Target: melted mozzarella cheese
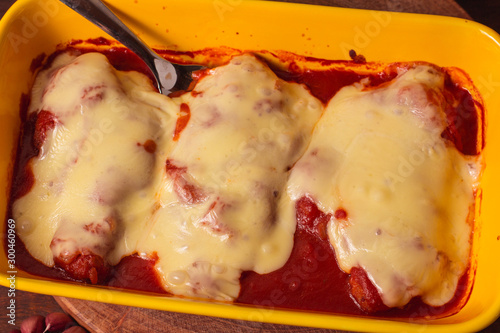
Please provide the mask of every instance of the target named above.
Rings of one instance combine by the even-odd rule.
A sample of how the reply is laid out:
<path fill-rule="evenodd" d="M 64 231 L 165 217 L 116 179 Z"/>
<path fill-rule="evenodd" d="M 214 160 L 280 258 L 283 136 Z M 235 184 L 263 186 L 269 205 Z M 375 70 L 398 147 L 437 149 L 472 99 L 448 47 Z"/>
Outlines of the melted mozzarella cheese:
<path fill-rule="evenodd" d="M 289 169 L 303 153 L 314 125 L 321 114 L 322 106 L 301 85 L 283 82 L 266 66 L 250 55 L 234 58 L 228 65 L 215 69 L 198 83 L 193 94 L 185 94 L 175 102 L 189 106 L 191 118 L 168 154 L 168 164 L 164 184 L 158 199 L 160 207 L 150 222 L 150 231 L 139 247 L 145 252 L 156 251 L 160 258 L 157 268 L 165 284 L 177 294 L 230 300 L 238 296 L 239 290 L 239 277 L 242 270 L 250 270 L 265 273 L 278 269 L 286 262 L 292 249 L 295 224 L 294 219 L 277 219 L 281 214 L 282 191 L 286 184 Z"/>
<path fill-rule="evenodd" d="M 48 266 L 54 265 L 54 256 L 71 260 L 73 254 L 89 251 L 102 257 L 113 266 L 123 257 L 135 253 L 158 256 L 156 268 L 166 290 L 182 295 L 231 300 L 239 294 L 239 276 L 244 269 L 265 273 L 280 268 L 287 260 L 293 245 L 294 219 L 280 219 L 284 189 L 290 168 L 305 149 L 314 125 L 322 112 L 322 106 L 302 85 L 287 83 L 277 78 L 271 70 L 252 56 L 239 56 L 226 65 L 213 70 L 197 84 L 195 93 L 171 99 L 154 92 L 146 78 L 139 74 L 115 71 L 101 54 L 87 54 L 76 58 L 64 55 L 56 59 L 51 68 L 40 73 L 34 86 L 30 112 L 50 111 L 57 119 L 54 129 L 48 131 L 39 156 L 31 160 L 36 182 L 29 193 L 16 201 L 13 208 L 14 216 L 20 227 L 18 233 L 31 255 Z M 176 118 L 186 106 L 190 111 L 190 119 L 185 129 L 174 139 Z M 148 139 L 157 145 L 154 151 L 145 150 Z"/>
<path fill-rule="evenodd" d="M 114 242 L 121 232 L 122 221 L 128 217 L 122 206 L 132 197 L 147 195 L 144 191 L 152 181 L 151 171 L 157 161 L 154 154 L 148 152 L 140 145 L 151 139 L 160 145 L 169 126 L 169 118 L 166 112 L 157 107 L 158 97 L 144 76 L 132 72 L 124 73 L 115 71 L 102 54 L 91 53 L 76 58 L 66 55 L 59 57 L 52 67 L 38 75 L 34 88 L 29 113 L 47 111 L 54 115 L 56 124 L 53 130 L 48 131 L 39 155 L 30 162 L 35 176 L 34 186 L 29 193 L 14 203 L 13 212 L 20 225 L 18 233 L 31 255 L 50 267 L 54 264 L 54 257 L 70 259 L 71 255 L 89 250 L 95 254 L 104 257 L 114 246 Z M 160 103 L 166 107 L 171 103 L 165 96 Z"/>
<path fill-rule="evenodd" d="M 288 186 L 288 195 L 294 201 L 305 195 L 312 197 L 323 211 L 333 215 L 337 209 L 345 209 L 348 218 L 336 220 L 333 216 L 328 225 L 329 239 L 335 250 L 339 265 L 346 272 L 357 266 L 363 268 L 379 291 L 383 301 L 389 307 L 404 306 L 412 297 L 420 295 L 426 303 L 436 306 L 443 305 L 453 297 L 459 280 L 468 265 L 469 258 L 471 227 L 467 222 L 470 208 L 474 201 L 473 187 L 475 180 L 469 169 L 469 161 L 440 136 L 446 126 L 444 112 L 439 107 L 439 95 L 443 85 L 443 76 L 430 67 L 420 66 L 400 74 L 391 84 L 373 89 L 358 83 L 341 89 L 330 102 L 315 129 L 308 150 L 292 171 Z"/>
<path fill-rule="evenodd" d="M 342 269 L 347 272 L 356 265 L 364 269 L 388 306 L 402 306 L 417 294 L 430 305 L 441 305 L 450 300 L 469 260 L 471 226 L 466 223 L 474 197 L 473 190 L 476 179 L 469 170 L 470 162 L 440 137 L 447 123 L 439 104 L 444 77 L 430 67 L 420 66 L 399 75 L 393 82 L 374 89 L 360 83 L 344 88 L 335 95 L 322 115 L 323 107 L 303 86 L 278 79 L 270 69 L 250 54 L 236 57 L 228 64 L 209 71 L 197 84 L 194 92 L 171 98 L 156 93 L 146 77 L 138 73 L 115 71 L 101 54 L 90 53 L 76 58 L 65 54 L 57 58 L 51 67 L 38 75 L 33 89 L 30 113 L 51 112 L 55 120 L 54 129 L 49 128 L 39 155 L 30 160 L 36 182 L 30 192 L 14 202 L 13 213 L 18 225 L 18 234 L 32 256 L 49 266 L 53 266 L 55 257 L 71 260 L 73 254 L 89 251 L 102 257 L 113 266 L 125 256 L 135 253 L 158 256 L 155 268 L 166 290 L 178 295 L 230 300 L 238 297 L 240 273 L 245 270 L 267 273 L 282 267 L 290 255 L 295 227 L 295 201 L 306 195 L 312 197 L 324 212 L 332 214 L 340 207 L 347 212 L 347 218 L 332 219 L 328 225 L 328 234 Z"/>

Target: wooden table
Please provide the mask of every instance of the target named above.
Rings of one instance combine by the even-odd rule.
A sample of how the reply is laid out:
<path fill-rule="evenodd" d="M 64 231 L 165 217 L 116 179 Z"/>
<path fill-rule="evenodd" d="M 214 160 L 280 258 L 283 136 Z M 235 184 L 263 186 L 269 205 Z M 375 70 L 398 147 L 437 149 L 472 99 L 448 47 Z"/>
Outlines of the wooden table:
<path fill-rule="evenodd" d="M 83 325 L 92 332 L 227 332 L 287 332 L 332 333 L 341 331 L 327 330 L 249 322 L 159 311 L 147 309 L 122 306 L 37 294 L 26 292 L 16 291 L 16 321 L 18 326 L 23 319 L 35 314 L 45 315 L 49 313 L 64 310 L 71 314 Z M 357 8 L 436 14 L 467 18 L 472 18 L 454 0 L 378 0 L 374 1 L 366 0 L 283 0 L 289 2 L 296 2 Z M 474 10 L 476 20 L 486 24 L 500 32 L 500 20 L 490 9 L 482 13 Z M 0 286 L 0 300 L 1 308 L 0 331 L 5 332 L 13 328 L 8 324 L 4 313 L 8 301 L 7 288 Z M 5 12 L 16 0 L 0 0 L 0 18 Z M 500 318 L 494 323 L 481 333 L 500 332 Z M 471 0 L 456 0 L 466 5 L 470 5 Z M 494 6 L 498 13 L 500 4 Z"/>

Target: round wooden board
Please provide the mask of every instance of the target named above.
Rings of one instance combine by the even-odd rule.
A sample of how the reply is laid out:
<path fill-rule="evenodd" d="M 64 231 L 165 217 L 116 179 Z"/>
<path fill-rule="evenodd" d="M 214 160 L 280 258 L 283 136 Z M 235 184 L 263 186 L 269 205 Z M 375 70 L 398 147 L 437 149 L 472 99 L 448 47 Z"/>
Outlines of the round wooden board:
<path fill-rule="evenodd" d="M 341 331 L 300 327 L 252 322 L 178 313 L 94 302 L 61 297 L 55 297 L 56 301 L 65 311 L 73 316 L 80 324 L 92 333 L 99 333 L 120 332 L 127 333 L 150 332 L 171 332 L 182 333 L 205 332 L 223 332 L 242 333 L 271 332 L 276 333 L 280 332 L 293 333 L 333 333 Z"/>
<path fill-rule="evenodd" d="M 171 332 L 182 333 L 205 332 L 235 332 L 248 333 L 252 332 L 271 333 L 285 332 L 290 333 L 333 333 L 342 331 L 309 328 L 253 322 L 242 321 L 178 313 L 124 306 L 60 297 L 55 297 L 58 304 L 71 315 L 84 327 L 92 333 L 122 332 L 126 333 L 151 332 Z M 444 15 L 472 19 L 458 4 L 451 0 L 341 0 L 281 0 L 287 2 L 303 3 L 365 9 Z"/>

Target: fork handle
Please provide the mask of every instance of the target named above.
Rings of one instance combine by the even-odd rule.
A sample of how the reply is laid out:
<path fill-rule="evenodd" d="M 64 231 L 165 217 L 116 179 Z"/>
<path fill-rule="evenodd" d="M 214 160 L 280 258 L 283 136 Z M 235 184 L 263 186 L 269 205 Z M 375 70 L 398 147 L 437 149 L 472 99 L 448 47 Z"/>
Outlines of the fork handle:
<path fill-rule="evenodd" d="M 177 76 L 174 66 L 171 63 L 168 71 L 172 80 L 170 88 L 167 83 L 160 80 L 159 74 L 156 68 L 155 60 L 165 62 L 166 60 L 160 57 L 150 48 L 122 22 L 104 3 L 99 0 L 59 0 L 63 3 L 96 25 L 112 37 L 123 44 L 142 59 L 151 70 L 157 82 L 158 89 L 161 93 L 172 88 L 176 82 Z"/>

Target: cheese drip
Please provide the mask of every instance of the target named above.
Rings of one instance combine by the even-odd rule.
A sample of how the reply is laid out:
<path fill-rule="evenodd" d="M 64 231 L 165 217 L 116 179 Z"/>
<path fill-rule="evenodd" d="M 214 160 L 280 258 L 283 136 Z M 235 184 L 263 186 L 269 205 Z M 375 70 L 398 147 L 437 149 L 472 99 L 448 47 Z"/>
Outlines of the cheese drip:
<path fill-rule="evenodd" d="M 90 53 L 75 58 L 66 54 L 59 56 L 49 69 L 38 74 L 32 93 L 29 114 L 48 112 L 54 116 L 54 126 L 48 130 L 39 155 L 30 161 L 35 177 L 35 184 L 29 193 L 13 203 L 13 214 L 19 226 L 18 234 L 32 256 L 48 266 L 54 266 L 54 256 L 69 260 L 77 253 L 94 253 L 114 266 L 125 256 L 135 253 L 145 256 L 157 255 L 156 269 L 165 289 L 175 294 L 229 300 L 238 296 L 240 271 L 249 270 L 266 273 L 281 267 L 287 260 L 292 248 L 296 221 L 290 218 L 281 218 L 285 187 L 289 170 L 305 149 L 314 125 L 324 108 L 303 86 L 282 81 L 268 68 L 254 57 L 247 55 L 234 58 L 229 64 L 210 71 L 196 86 L 196 93 L 169 98 L 155 92 L 147 78 L 140 73 L 115 71 L 102 54 Z M 176 121 L 188 109 L 191 118 L 182 132 L 176 132 Z"/>
<path fill-rule="evenodd" d="M 404 306 L 414 296 L 421 296 L 424 302 L 437 307 L 446 303 L 454 296 L 458 281 L 467 267 L 469 259 L 471 227 L 467 222 L 469 210 L 474 202 L 473 186 L 475 182 L 468 159 L 458 152 L 454 146 L 440 136 L 446 125 L 442 104 L 443 75 L 428 66 L 419 66 L 399 75 L 392 83 L 373 89 L 358 83 L 341 89 L 329 103 L 323 116 L 315 128 L 311 142 L 304 156 L 293 169 L 288 185 L 288 194 L 293 201 L 305 195 L 312 197 L 324 212 L 333 214 L 328 226 L 329 239 L 335 250 L 339 265 L 346 272 L 357 266 L 363 268 L 378 290 L 384 303 L 390 307 Z M 347 211 L 347 218 L 337 220 L 333 217 L 337 208 Z"/>
<path fill-rule="evenodd" d="M 214 69 L 196 85 L 193 93 L 184 95 L 175 100 L 180 110 L 189 108 L 191 114 L 189 122 L 168 154 L 164 185 L 159 195 L 159 208 L 147 227 L 149 231 L 139 246 L 145 252 L 157 251 L 160 259 L 157 268 L 165 284 L 176 294 L 230 300 L 238 296 L 240 272 L 246 270 L 267 273 L 282 267 L 291 253 L 296 222 L 291 218 L 281 218 L 283 202 L 288 197 L 282 196 L 290 168 L 305 150 L 310 134 L 322 111 L 322 105 L 301 85 L 286 82 L 276 77 L 270 69 L 250 55 L 233 58 L 229 64 Z"/>
<path fill-rule="evenodd" d="M 54 266 L 54 257 L 69 260 L 78 253 L 86 254 L 91 253 L 104 257 L 113 249 L 130 215 L 127 211 L 128 201 L 148 194 L 146 190 L 155 177 L 151 173 L 156 162 L 156 155 L 146 151 L 142 145 L 149 140 L 161 145 L 169 125 L 169 116 L 158 106 L 167 107 L 171 101 L 153 91 L 148 79 L 136 72 L 116 72 L 102 54 L 90 53 L 76 58 L 67 54 L 58 57 L 51 67 L 38 75 L 32 91 L 32 101 L 28 114 L 47 112 L 53 116 L 54 127 L 45 130 L 46 136 L 38 156 L 30 161 L 35 178 L 34 186 L 28 194 L 15 201 L 13 207 L 14 218 L 19 222 L 18 234 L 32 256 L 48 266 Z"/>

